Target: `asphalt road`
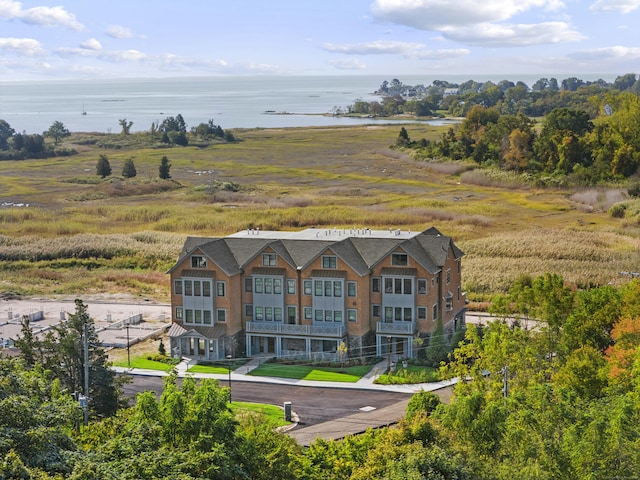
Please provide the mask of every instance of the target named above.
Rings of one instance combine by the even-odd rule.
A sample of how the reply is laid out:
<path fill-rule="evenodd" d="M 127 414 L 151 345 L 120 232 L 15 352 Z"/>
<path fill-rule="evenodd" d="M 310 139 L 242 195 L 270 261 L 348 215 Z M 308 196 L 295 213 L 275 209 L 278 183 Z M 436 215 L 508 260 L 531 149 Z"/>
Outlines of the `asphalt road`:
<path fill-rule="evenodd" d="M 379 409 L 410 399 L 411 394 L 381 391 L 309 387 L 300 386 L 277 385 L 266 383 L 232 381 L 232 401 L 264 403 L 282 406 L 284 402 L 291 402 L 293 411 L 297 413 L 300 419 L 300 426 L 312 425 L 350 416 L 359 412 L 362 407 L 370 407 Z M 145 391 L 161 392 L 164 379 L 160 377 L 131 375 L 132 382 L 123 387 L 125 395 L 132 398 L 138 393 Z M 228 386 L 227 382 L 221 381 L 222 386 Z"/>

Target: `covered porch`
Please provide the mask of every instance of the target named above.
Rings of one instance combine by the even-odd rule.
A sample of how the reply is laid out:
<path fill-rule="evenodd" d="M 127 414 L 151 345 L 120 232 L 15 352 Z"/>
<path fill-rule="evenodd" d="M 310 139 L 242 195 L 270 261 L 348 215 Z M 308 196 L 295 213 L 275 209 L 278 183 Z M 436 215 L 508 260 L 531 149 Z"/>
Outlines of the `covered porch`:
<path fill-rule="evenodd" d="M 222 324 L 211 327 L 199 327 L 193 326 L 185 327 L 175 323 L 171 327 L 168 333 L 170 340 L 170 350 L 172 358 L 181 358 L 185 357 L 200 361 L 212 361 L 224 359 L 226 355 L 225 350 L 225 328 Z"/>

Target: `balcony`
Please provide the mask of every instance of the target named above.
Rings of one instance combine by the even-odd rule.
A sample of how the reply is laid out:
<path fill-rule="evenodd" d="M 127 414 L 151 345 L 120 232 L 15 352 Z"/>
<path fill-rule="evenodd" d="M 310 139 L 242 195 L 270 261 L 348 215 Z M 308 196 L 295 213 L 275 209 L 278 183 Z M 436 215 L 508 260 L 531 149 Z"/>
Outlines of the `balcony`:
<path fill-rule="evenodd" d="M 259 333 L 283 335 L 311 336 L 316 337 L 327 337 L 340 338 L 344 336 L 344 325 L 309 325 L 285 324 L 278 322 L 256 322 L 252 321 L 246 323 L 246 333 Z"/>
<path fill-rule="evenodd" d="M 416 321 L 406 322 L 395 322 L 391 323 L 381 322 L 377 322 L 376 331 L 377 334 L 390 334 L 409 335 L 413 335 L 417 330 Z"/>

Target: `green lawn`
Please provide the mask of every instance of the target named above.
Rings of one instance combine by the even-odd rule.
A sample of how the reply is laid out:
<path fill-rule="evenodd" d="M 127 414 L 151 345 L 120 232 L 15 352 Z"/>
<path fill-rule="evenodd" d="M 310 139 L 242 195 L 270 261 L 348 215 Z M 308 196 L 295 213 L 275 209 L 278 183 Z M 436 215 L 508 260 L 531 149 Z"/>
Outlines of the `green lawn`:
<path fill-rule="evenodd" d="M 284 420 L 284 410 L 274 405 L 267 404 L 240 402 L 231 402 L 230 407 L 234 415 L 244 412 L 252 412 L 261 414 L 265 416 L 267 422 L 272 423 L 278 427 L 288 425 L 291 423 Z"/>
<path fill-rule="evenodd" d="M 191 373 L 200 373 L 221 374 L 225 374 L 225 375 L 229 373 L 229 368 L 224 366 L 216 365 L 203 365 L 197 364 L 189 367 L 188 372 Z"/>
<path fill-rule="evenodd" d="M 357 366 L 341 368 L 339 367 L 320 367 L 301 365 L 286 365 L 275 363 L 265 363 L 250 372 L 250 375 L 296 379 L 316 381 L 344 382 L 349 383 L 355 383 L 370 370 L 371 366 Z"/>
<path fill-rule="evenodd" d="M 169 372 L 175 366 L 166 363 L 150 360 L 149 360 L 144 357 L 133 357 L 131 361 L 130 367 L 133 368 L 155 370 Z M 122 360 L 113 362 L 114 367 L 115 366 L 128 368 L 129 366 L 127 360 Z"/>
<path fill-rule="evenodd" d="M 405 384 L 428 383 L 440 381 L 438 370 L 431 367 L 411 365 L 411 364 L 405 369 L 401 367 L 396 370 L 390 375 L 386 373 L 377 378 L 374 383 L 387 385 L 394 384 Z"/>

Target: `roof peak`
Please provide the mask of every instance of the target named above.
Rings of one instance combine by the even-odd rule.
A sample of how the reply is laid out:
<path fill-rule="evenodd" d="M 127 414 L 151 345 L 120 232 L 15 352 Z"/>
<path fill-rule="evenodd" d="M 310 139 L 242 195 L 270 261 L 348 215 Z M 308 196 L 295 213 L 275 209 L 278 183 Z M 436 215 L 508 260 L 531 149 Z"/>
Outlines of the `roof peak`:
<path fill-rule="evenodd" d="M 299 231 L 276 231 L 253 229 L 243 230 L 225 237 L 228 238 L 261 238 L 277 240 L 325 240 L 330 241 L 343 240 L 347 238 L 362 238 L 407 239 L 413 238 L 423 233 L 419 231 L 413 232 L 411 230 L 403 231 L 399 229 L 377 230 L 373 230 L 369 228 L 354 228 L 310 228 Z"/>

